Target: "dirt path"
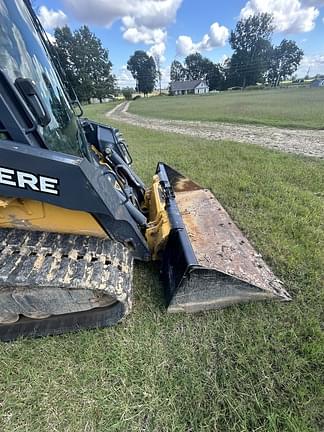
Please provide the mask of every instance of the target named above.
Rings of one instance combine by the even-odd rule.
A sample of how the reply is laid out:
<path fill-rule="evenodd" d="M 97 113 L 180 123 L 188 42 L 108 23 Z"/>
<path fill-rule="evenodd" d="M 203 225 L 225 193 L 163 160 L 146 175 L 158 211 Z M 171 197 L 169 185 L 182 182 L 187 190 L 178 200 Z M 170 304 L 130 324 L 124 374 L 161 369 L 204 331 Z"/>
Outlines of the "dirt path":
<path fill-rule="evenodd" d="M 107 113 L 107 117 L 116 120 L 137 126 L 160 131 L 177 133 L 212 140 L 229 140 L 238 142 L 255 144 L 287 152 L 316 157 L 324 159 L 324 130 L 306 130 L 288 129 L 264 126 L 246 125 L 233 124 L 227 123 L 192 121 L 169 120 L 148 118 L 133 114 L 128 112 L 129 102 L 124 102 L 119 105 Z"/>

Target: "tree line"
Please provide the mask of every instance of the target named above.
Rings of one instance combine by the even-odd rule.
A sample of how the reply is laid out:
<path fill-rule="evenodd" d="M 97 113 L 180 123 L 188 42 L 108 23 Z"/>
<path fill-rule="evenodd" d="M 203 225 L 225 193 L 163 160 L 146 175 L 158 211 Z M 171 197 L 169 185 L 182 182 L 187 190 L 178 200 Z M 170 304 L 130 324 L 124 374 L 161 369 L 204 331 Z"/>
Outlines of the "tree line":
<path fill-rule="evenodd" d="M 231 31 L 229 42 L 233 52 L 231 58 L 227 59 L 224 64 L 215 63 L 198 53 L 187 56 L 183 64 L 176 60 L 172 62 L 170 77 L 171 81 L 197 80 L 202 79 L 206 80 L 210 90 L 221 90 L 233 87 L 240 87 L 244 88 L 259 83 L 266 83 L 272 86 L 278 86 L 282 80 L 292 75 L 297 69 L 302 59 L 304 54 L 294 41 L 283 39 L 278 46 L 274 46 L 271 42 L 274 30 L 273 15 L 262 13 L 238 21 L 235 29 Z"/>
<path fill-rule="evenodd" d="M 116 86 L 116 79 L 112 72 L 112 64 L 109 58 L 109 51 L 103 47 L 100 39 L 93 34 L 87 26 L 83 26 L 79 29 L 72 32 L 68 25 L 54 30 L 55 43 L 50 45 L 56 65 L 60 71 L 67 88 L 73 99 L 75 91 L 79 99 L 84 102 L 89 102 L 91 98 L 98 98 L 100 101 L 114 94 Z"/>
<path fill-rule="evenodd" d="M 81 102 L 90 102 L 91 98 L 96 98 L 100 100 L 111 96 L 121 91 L 117 86 L 117 81 L 112 72 L 112 64 L 109 58 L 109 51 L 102 46 L 101 40 L 92 33 L 88 27 L 84 26 L 72 32 L 68 25 L 54 30 L 55 43 L 48 43 L 56 65 L 60 72 L 67 89 L 73 99 L 75 96 L 74 91 Z M 157 82 L 161 82 L 160 62 L 159 58 L 154 58 L 150 56 L 144 51 L 137 50 L 130 58 L 127 64 L 127 67 L 136 82 L 136 91 L 146 94 L 152 92 Z M 126 97 L 130 98 L 134 90 L 128 87 L 122 90 Z"/>
<path fill-rule="evenodd" d="M 210 90 L 221 90 L 236 86 L 244 88 L 259 83 L 266 83 L 272 86 L 278 86 L 282 80 L 296 72 L 304 54 L 294 41 L 283 39 L 278 46 L 274 46 L 271 41 L 274 32 L 273 15 L 262 13 L 238 21 L 234 30 L 231 31 L 229 42 L 233 52 L 231 58 L 227 59 L 224 64 L 215 63 L 198 53 L 191 54 L 186 57 L 183 64 L 176 59 L 171 65 L 170 82 L 190 80 L 206 80 Z M 55 61 L 72 94 L 72 87 L 81 101 L 88 101 L 92 98 L 104 99 L 114 94 L 118 91 L 115 77 L 112 72 L 112 64 L 109 57 L 109 51 L 103 47 L 100 39 L 94 35 L 86 25 L 72 32 L 68 25 L 54 30 L 55 43 L 51 45 Z M 144 51 L 137 49 L 127 62 L 127 68 L 131 73 L 136 83 L 136 91 L 146 94 L 151 93 L 157 85 L 161 88 L 161 76 L 160 59 L 149 55 Z M 132 89 L 128 88 L 123 90 L 127 97 L 131 97 Z"/>

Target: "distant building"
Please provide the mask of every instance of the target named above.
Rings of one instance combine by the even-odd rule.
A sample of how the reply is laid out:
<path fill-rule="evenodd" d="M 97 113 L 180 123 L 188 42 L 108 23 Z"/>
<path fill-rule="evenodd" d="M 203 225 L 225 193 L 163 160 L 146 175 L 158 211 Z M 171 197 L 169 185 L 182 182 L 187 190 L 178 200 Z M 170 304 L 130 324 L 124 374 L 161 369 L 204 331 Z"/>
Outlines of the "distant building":
<path fill-rule="evenodd" d="M 322 78 L 318 78 L 320 79 L 315 79 L 315 80 L 311 82 L 310 87 L 315 88 L 324 87 L 324 79 Z"/>
<path fill-rule="evenodd" d="M 204 94 L 209 93 L 209 87 L 206 82 L 207 81 L 201 80 L 193 80 L 191 81 L 179 81 L 171 82 L 170 87 L 170 93 L 173 95 L 199 94 Z"/>

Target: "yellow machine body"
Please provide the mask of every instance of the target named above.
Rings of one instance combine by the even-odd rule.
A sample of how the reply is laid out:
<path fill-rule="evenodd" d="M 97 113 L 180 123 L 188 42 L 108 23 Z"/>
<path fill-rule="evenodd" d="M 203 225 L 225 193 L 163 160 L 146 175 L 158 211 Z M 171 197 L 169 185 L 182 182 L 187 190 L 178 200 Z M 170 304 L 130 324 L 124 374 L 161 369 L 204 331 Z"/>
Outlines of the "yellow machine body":
<path fill-rule="evenodd" d="M 86 212 L 71 210 L 59 207 L 43 202 L 25 199 L 0 197 L 0 228 L 15 228 L 33 231 L 43 231 L 67 234 L 85 235 L 103 238 L 107 238 L 107 235 L 92 215 Z M 154 260 L 159 259 L 165 247 L 171 228 L 158 176 L 154 175 L 152 187 L 146 192 L 145 205 L 148 209 L 149 221 L 145 234 L 150 249 Z"/>
<path fill-rule="evenodd" d="M 10 198 L 0 197 L 0 228 L 16 228 L 34 231 L 43 231 L 70 234 L 87 235 L 97 237 L 106 238 L 107 235 L 92 215 L 88 213 L 79 211 L 71 210 L 59 207 L 46 203 L 37 201 L 14 198 Z"/>
<path fill-rule="evenodd" d="M 146 233 L 146 238 L 154 260 L 161 258 L 161 255 L 165 247 L 171 228 L 171 226 L 166 208 L 158 175 L 154 175 L 152 187 L 146 194 L 146 206 L 149 211 L 149 224 Z"/>

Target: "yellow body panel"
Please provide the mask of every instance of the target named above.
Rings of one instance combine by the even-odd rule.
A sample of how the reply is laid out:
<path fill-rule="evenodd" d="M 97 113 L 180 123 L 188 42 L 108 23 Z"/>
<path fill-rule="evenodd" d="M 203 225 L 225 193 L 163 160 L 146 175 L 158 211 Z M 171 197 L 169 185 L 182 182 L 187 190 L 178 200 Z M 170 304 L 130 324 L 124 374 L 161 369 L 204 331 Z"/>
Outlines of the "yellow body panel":
<path fill-rule="evenodd" d="M 153 182 L 151 190 L 146 193 L 146 206 L 149 210 L 149 224 L 145 236 L 152 254 L 153 259 L 158 260 L 165 247 L 171 228 L 168 215 L 165 207 L 165 203 L 160 185 L 159 177 L 157 175 L 153 177 Z"/>
<path fill-rule="evenodd" d="M 105 238 L 107 235 L 92 215 L 85 212 L 66 209 L 42 202 L 30 200 L 25 200 L 13 198 L 8 198 L 0 197 L 0 228 L 16 228 L 35 231 L 43 231 L 83 235 L 87 235 Z"/>
<path fill-rule="evenodd" d="M 104 238 L 109 237 L 91 214 L 85 212 L 72 210 L 55 206 L 48 203 L 25 199 L 0 197 L 0 228 L 15 228 L 34 231 L 42 231 L 71 234 L 80 235 L 87 235 Z M 156 260 L 160 258 L 166 244 L 171 228 L 167 212 L 165 208 L 165 203 L 160 185 L 158 176 L 154 176 L 152 187 L 146 194 L 145 199 L 145 205 L 149 210 L 149 223 L 145 235 L 147 242 L 152 254 L 152 258 Z"/>

